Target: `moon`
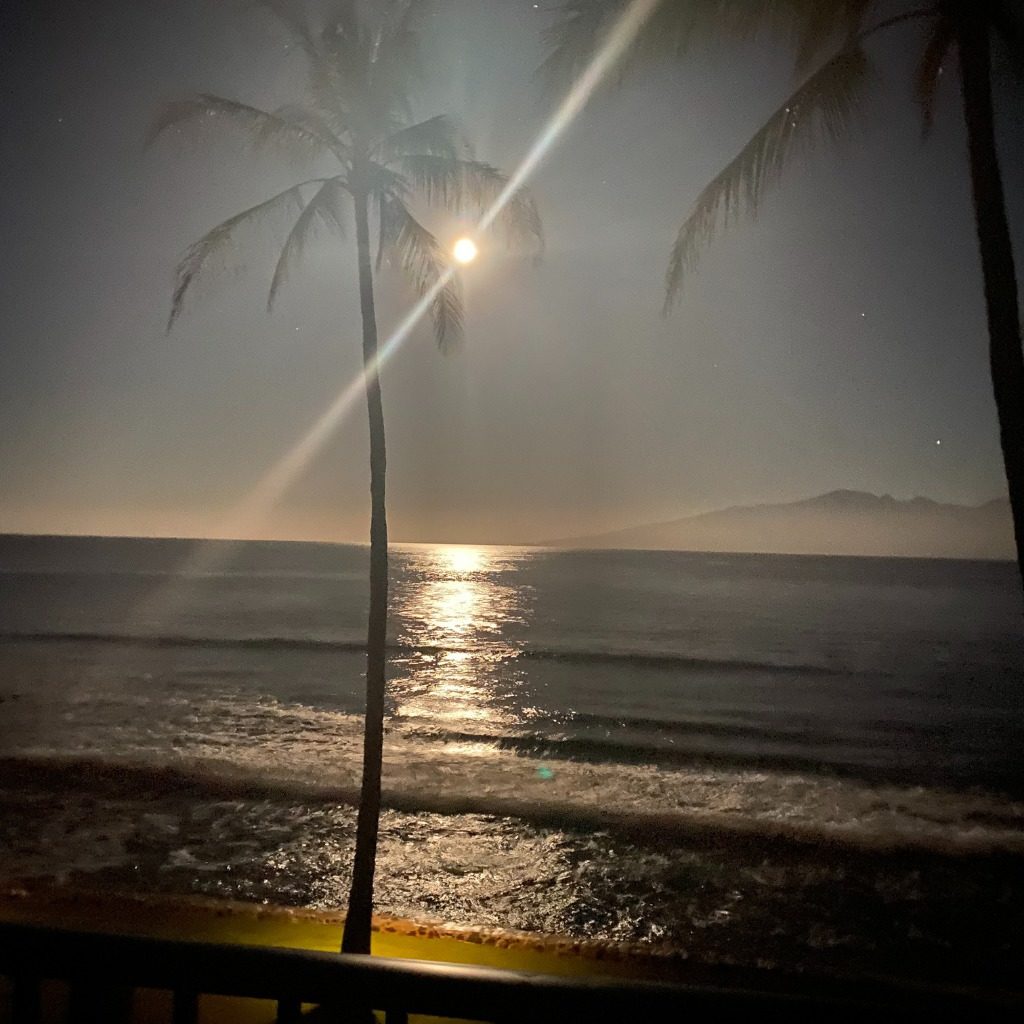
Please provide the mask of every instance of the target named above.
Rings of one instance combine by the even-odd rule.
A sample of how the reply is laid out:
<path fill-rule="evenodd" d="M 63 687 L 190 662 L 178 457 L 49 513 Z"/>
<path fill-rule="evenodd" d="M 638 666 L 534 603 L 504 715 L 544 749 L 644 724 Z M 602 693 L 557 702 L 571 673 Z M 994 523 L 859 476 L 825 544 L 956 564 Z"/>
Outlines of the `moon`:
<path fill-rule="evenodd" d="M 467 237 L 463 237 L 456 242 L 453 249 L 453 254 L 456 261 L 462 264 L 467 264 L 473 261 L 478 254 L 478 248 L 474 241 Z"/>

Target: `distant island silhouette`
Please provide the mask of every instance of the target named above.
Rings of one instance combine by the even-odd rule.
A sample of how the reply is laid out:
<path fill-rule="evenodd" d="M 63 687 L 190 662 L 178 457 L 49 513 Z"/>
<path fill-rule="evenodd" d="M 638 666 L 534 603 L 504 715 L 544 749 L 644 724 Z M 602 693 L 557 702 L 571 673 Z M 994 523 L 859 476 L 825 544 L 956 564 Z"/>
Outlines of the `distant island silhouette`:
<path fill-rule="evenodd" d="M 976 506 L 943 504 L 921 496 L 906 500 L 854 490 L 836 490 L 817 496 L 787 503 L 738 506 L 662 522 L 644 524 L 602 533 L 551 540 L 546 545 L 576 548 L 604 548 L 795 554 L 815 554 L 982 559 L 1011 559 L 1015 558 L 1009 503 L 1004 497 Z"/>

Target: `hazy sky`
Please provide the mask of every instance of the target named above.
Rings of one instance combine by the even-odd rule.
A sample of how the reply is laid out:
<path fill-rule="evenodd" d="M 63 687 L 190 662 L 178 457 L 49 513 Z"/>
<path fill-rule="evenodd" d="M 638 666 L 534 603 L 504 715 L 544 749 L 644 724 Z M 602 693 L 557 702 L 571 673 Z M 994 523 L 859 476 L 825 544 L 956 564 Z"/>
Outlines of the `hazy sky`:
<path fill-rule="evenodd" d="M 523 541 L 591 532 L 738 503 L 792 499 L 839 487 L 976 504 L 1005 493 L 988 372 L 979 274 L 954 76 L 946 82 L 934 138 L 922 144 L 909 86 L 916 29 L 907 27 L 873 48 L 879 76 L 857 141 L 818 154 L 791 173 L 758 221 L 734 228 L 710 251 L 672 318 L 660 318 L 663 271 L 674 233 L 699 189 L 785 96 L 788 59 L 765 42 L 652 71 L 594 99 L 532 180 L 549 239 L 542 265 L 489 250 L 468 275 L 467 343 L 455 355 L 440 356 L 425 324 L 384 371 L 392 535 L 399 540 Z M 264 309 L 274 251 L 254 238 L 239 254 L 239 268 L 204 286 L 170 336 L 164 334 L 174 265 L 187 245 L 215 223 L 287 183 L 295 171 L 283 160 L 253 156 L 236 136 L 143 146 L 147 126 L 162 101 L 202 90 L 270 106 L 295 98 L 302 68 L 273 21 L 228 0 L 5 0 L 0 25 L 3 126 L 0 210 L 0 530 L 364 539 L 369 506 L 365 409 L 359 403 L 291 492 L 257 525 L 232 519 L 232 509 L 359 371 L 359 324 L 353 240 L 313 246 L 271 316 Z M 450 113 L 462 121 L 481 158 L 513 170 L 551 112 L 534 78 L 551 5 L 514 0 L 436 0 L 423 32 L 430 80 L 417 100 L 418 114 Z M 1011 210 L 1021 250 L 1024 103 L 1000 108 Z M 397 322 L 411 297 L 399 278 L 385 273 L 377 286 L 382 334 Z"/>

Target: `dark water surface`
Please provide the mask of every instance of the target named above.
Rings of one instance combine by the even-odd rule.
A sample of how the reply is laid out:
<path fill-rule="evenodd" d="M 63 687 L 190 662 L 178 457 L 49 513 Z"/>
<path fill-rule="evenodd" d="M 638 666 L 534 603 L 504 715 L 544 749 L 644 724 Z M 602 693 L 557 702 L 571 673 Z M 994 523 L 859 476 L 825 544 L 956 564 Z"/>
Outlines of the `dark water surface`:
<path fill-rule="evenodd" d="M 393 552 L 390 693 L 379 892 L 381 911 L 431 920 L 664 943 L 705 958 L 1017 985 L 1024 930 L 1024 700 L 1024 640 L 1014 566 L 998 563 L 415 546 Z M 349 546 L 0 537 L 0 873 L 6 878 L 97 884 L 333 908 L 345 903 L 358 777 L 367 551 Z"/>

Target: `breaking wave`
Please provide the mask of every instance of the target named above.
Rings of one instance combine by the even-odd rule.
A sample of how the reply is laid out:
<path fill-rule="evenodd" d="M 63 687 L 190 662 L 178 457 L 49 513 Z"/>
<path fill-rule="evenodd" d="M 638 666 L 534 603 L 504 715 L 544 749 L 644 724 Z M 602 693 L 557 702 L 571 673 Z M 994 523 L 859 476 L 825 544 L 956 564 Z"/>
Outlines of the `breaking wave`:
<path fill-rule="evenodd" d="M 778 662 L 767 660 L 705 658 L 670 653 L 523 647 L 508 646 L 507 658 L 578 665 L 620 664 L 645 669 L 664 670 L 835 676 L 852 674 L 847 670 L 822 664 Z M 54 632 L 0 631 L 0 641 L 43 644 L 84 643 L 146 647 L 227 648 L 260 650 L 327 651 L 360 653 L 366 650 L 363 641 L 316 637 L 278 635 L 231 637 L 184 634 L 157 634 L 97 632 Z M 391 642 L 387 648 L 392 654 L 441 657 L 466 650 L 456 645 L 424 645 Z"/>
<path fill-rule="evenodd" d="M 384 785 L 384 808 L 408 814 L 475 815 L 517 819 L 536 826 L 572 831 L 614 833 L 644 847 L 691 846 L 705 848 L 723 846 L 770 854 L 831 851 L 848 855 L 903 855 L 943 857 L 1024 857 L 1024 810 L 992 815 L 981 808 L 965 813 L 959 823 L 933 819 L 930 824 L 946 827 L 926 831 L 871 829 L 853 825 L 770 819 L 741 813 L 707 813 L 691 810 L 661 810 L 638 803 L 627 811 L 611 804 L 559 798 L 539 799 L 530 794 L 518 797 L 487 791 L 486 785 L 471 793 L 454 786 L 450 792 Z M 59 797 L 78 794 L 118 799 L 168 798 L 288 803 L 356 807 L 359 789 L 319 775 L 316 779 L 248 770 L 238 765 L 195 760 L 172 765 L 125 759 L 29 756 L 0 758 L 0 788 L 25 791 L 39 790 Z M 880 791 L 871 810 L 907 813 L 912 810 Z"/>

